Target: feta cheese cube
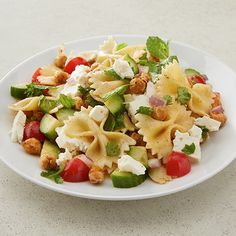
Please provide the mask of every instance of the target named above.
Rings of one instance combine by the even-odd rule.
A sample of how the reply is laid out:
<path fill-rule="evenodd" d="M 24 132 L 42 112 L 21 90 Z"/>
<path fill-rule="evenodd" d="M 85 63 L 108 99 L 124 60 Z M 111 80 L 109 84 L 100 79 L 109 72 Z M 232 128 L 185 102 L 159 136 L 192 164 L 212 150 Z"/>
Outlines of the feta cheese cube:
<path fill-rule="evenodd" d="M 175 133 L 175 139 L 173 140 L 174 148 L 173 146 L 173 151 L 179 152 L 183 152 L 182 151 L 185 146 L 186 145 L 190 145 L 193 143 L 195 146 L 195 151 L 191 154 L 187 155 L 189 156 L 195 161 L 200 161 L 201 159 L 201 149 L 200 145 L 201 137 L 202 130 L 198 127 L 194 125 L 188 132 L 184 133 L 182 133 L 177 130 Z"/>
<path fill-rule="evenodd" d="M 108 110 L 105 106 L 98 105 L 93 108 L 92 109 L 89 114 L 89 117 L 93 119 L 94 121 L 98 122 L 102 122 L 103 119 L 108 116 L 109 111 Z"/>
<path fill-rule="evenodd" d="M 72 159 L 72 155 L 67 148 L 66 148 L 64 153 L 60 153 L 57 160 L 56 161 L 56 162 L 58 166 L 65 162 L 65 161 L 70 160 Z"/>
<path fill-rule="evenodd" d="M 17 142 L 21 143 L 23 138 L 24 128 L 26 121 L 26 116 L 23 111 L 18 111 L 18 112 L 15 117 L 13 123 L 13 125 L 11 131 L 11 141 L 13 142 Z"/>
<path fill-rule="evenodd" d="M 198 126 L 204 126 L 210 131 L 218 131 L 220 127 L 221 123 L 221 122 L 218 121 L 211 118 L 207 116 L 203 116 L 203 117 L 195 119 L 195 124 Z"/>
<path fill-rule="evenodd" d="M 116 59 L 112 67 L 117 74 L 122 78 L 132 78 L 134 77 L 134 73 L 132 69 L 127 61 L 120 59 Z"/>
<path fill-rule="evenodd" d="M 132 158 L 132 157 L 128 155 L 124 155 L 119 159 L 118 160 L 118 167 L 120 171 L 123 171 L 130 172 L 137 175 L 141 175 L 145 174 L 145 170 L 146 170 L 145 166 L 141 163 Z"/>

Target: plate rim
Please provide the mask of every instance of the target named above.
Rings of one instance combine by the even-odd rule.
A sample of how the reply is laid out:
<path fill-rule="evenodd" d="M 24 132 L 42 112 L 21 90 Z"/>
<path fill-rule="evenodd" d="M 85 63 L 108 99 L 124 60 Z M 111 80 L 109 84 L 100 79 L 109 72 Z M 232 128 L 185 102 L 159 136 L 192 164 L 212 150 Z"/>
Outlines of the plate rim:
<path fill-rule="evenodd" d="M 34 178 L 33 179 L 28 176 L 23 172 L 19 170 L 14 166 L 7 162 L 7 158 L 5 158 L 0 154 L 0 160 L 7 166 L 16 173 L 25 179 L 44 188 L 75 197 L 79 197 L 87 199 L 100 200 L 120 201 L 139 200 L 154 198 L 169 195 L 188 189 L 197 185 L 207 180 L 216 175 L 224 169 L 233 162 L 236 158 L 236 154 L 235 152 L 230 160 L 226 160 L 220 167 L 209 173 L 208 173 L 202 177 L 195 180 L 182 186 L 171 189 L 167 192 L 159 193 L 140 194 L 131 196 L 122 196 L 118 195 L 110 196 L 104 196 L 93 194 L 89 194 L 76 192 L 72 192 L 69 190 L 61 188 L 39 180 Z M 16 65 L 8 72 L 4 75 L 0 81 L 0 86 L 6 80 L 9 75 L 24 64 L 36 57 L 42 54 L 46 53 L 51 50 L 57 49 L 60 45 L 55 45 L 53 46 L 38 52 L 31 56 L 25 59 Z M 224 66 L 236 76 L 236 74 L 233 69 L 232 69 L 226 64 L 218 58 L 212 54 L 208 53 L 208 52 L 185 43 L 174 40 L 171 40 L 172 43 L 195 50 L 219 62 Z M 100 35 L 96 36 L 88 37 L 73 40 L 63 43 L 65 45 L 75 44 L 82 41 L 101 39 L 105 39 L 110 35 Z M 147 38 L 147 35 L 135 34 L 113 34 L 112 37 L 137 38 Z"/>

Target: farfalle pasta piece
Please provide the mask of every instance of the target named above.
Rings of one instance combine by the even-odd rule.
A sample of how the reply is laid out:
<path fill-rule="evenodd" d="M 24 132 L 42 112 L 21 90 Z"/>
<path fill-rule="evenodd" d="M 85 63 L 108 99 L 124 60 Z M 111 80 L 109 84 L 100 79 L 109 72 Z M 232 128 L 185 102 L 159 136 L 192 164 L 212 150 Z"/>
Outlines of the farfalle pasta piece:
<path fill-rule="evenodd" d="M 191 116 L 191 111 L 187 111 L 185 107 L 177 103 L 168 106 L 167 107 L 168 118 L 164 121 L 160 121 L 153 118 L 149 116 L 141 114 L 136 114 L 135 117 L 138 121 L 136 125 L 139 129 L 138 133 L 143 135 L 143 140 L 147 143 L 146 146 L 147 149 L 151 149 L 152 155 L 158 154 L 158 158 L 162 158 L 166 156 L 171 153 L 173 146 L 172 141 L 172 137 L 177 129 L 182 132 L 185 132 L 191 128 L 193 124 L 194 120 Z"/>
<path fill-rule="evenodd" d="M 101 100 L 102 97 L 106 94 L 127 83 L 126 81 L 122 80 L 117 80 L 114 78 L 105 74 L 104 71 L 97 71 L 93 73 L 90 76 L 89 82 L 91 83 L 91 88 L 96 89 L 90 93 L 92 93 L 91 95 L 97 100 Z"/>
<path fill-rule="evenodd" d="M 129 145 L 135 145 L 135 141 L 127 135 L 120 132 L 114 132 L 104 131 L 103 127 L 107 118 L 107 117 L 102 121 L 100 125 L 95 122 L 94 120 L 89 117 L 89 113 L 92 108 L 91 107 L 87 108 L 82 108 L 80 112 L 75 113 L 75 115 L 69 118 L 69 120 L 65 122 L 65 126 L 64 129 L 65 135 L 71 138 L 76 139 L 82 143 L 86 143 L 87 147 L 85 154 L 93 160 L 94 164 L 102 168 L 105 166 L 112 167 L 112 164 L 117 162 L 118 156 L 114 157 L 107 156 L 106 149 L 106 144 L 112 141 L 116 142 L 119 146 L 121 151 L 121 154 L 129 150 Z"/>
<path fill-rule="evenodd" d="M 211 109 L 211 105 L 213 100 L 214 94 L 210 85 L 208 84 L 196 84 L 191 87 L 186 76 L 182 70 L 181 69 L 177 61 L 173 61 L 175 62 L 169 64 L 163 69 L 161 74 L 158 76 L 158 80 L 156 84 L 156 89 L 158 93 L 162 96 L 169 95 L 173 97 L 173 98 L 177 98 L 177 91 L 179 87 L 183 87 L 187 88 L 189 93 L 191 94 L 191 98 L 189 102 L 188 103 L 189 108 L 195 113 L 199 115 L 207 115 Z"/>
<path fill-rule="evenodd" d="M 30 98 L 26 98 L 15 103 L 9 106 L 9 109 L 16 111 L 34 111 L 39 109 L 39 105 L 40 97 L 28 97 Z"/>
<path fill-rule="evenodd" d="M 102 45 L 100 45 L 99 50 L 105 53 L 112 54 L 115 52 L 117 46 L 117 42 L 115 40 L 112 36 L 109 36 L 107 40 L 104 41 Z"/>

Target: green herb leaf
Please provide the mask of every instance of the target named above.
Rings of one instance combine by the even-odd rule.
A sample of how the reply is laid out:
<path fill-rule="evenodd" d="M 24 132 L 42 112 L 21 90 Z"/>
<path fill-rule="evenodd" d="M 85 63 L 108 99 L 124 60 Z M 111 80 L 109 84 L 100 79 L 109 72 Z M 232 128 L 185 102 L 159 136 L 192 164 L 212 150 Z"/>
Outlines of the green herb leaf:
<path fill-rule="evenodd" d="M 43 94 L 43 90 L 50 88 L 54 88 L 50 86 L 44 86 L 31 83 L 31 84 L 26 85 L 27 89 L 25 92 L 26 96 L 28 97 L 39 96 Z"/>
<path fill-rule="evenodd" d="M 126 43 L 121 43 L 117 45 L 116 50 L 117 51 L 118 51 L 128 46 Z"/>
<path fill-rule="evenodd" d="M 166 104 L 167 105 L 171 105 L 172 103 L 172 97 L 170 95 L 166 95 L 162 98 L 165 100 Z"/>
<path fill-rule="evenodd" d="M 205 140 L 206 139 L 208 135 L 209 129 L 208 129 L 204 126 L 199 126 L 200 129 L 201 127 L 202 133 L 202 139 Z"/>
<path fill-rule="evenodd" d="M 106 151 L 107 155 L 112 157 L 113 156 L 118 156 L 120 153 L 120 149 L 119 145 L 115 142 L 113 141 L 111 141 L 107 143 L 106 147 Z"/>
<path fill-rule="evenodd" d="M 150 117 L 153 112 L 153 109 L 150 107 L 140 106 L 137 110 L 136 112 L 142 114 L 149 115 Z"/>
<path fill-rule="evenodd" d="M 75 100 L 69 96 L 63 95 L 65 94 L 60 94 L 60 98 L 59 99 L 61 103 L 64 107 L 69 109 L 74 107 L 75 105 Z"/>
<path fill-rule="evenodd" d="M 96 100 L 89 94 L 91 93 L 87 93 L 84 99 L 84 101 L 87 106 L 91 106 L 94 107 L 98 105 L 105 105 L 103 103 Z"/>
<path fill-rule="evenodd" d="M 161 64 L 153 61 L 143 60 L 141 60 L 137 63 L 144 66 L 147 66 L 149 68 L 149 72 L 151 73 L 155 73 L 160 74 L 161 72 Z"/>
<path fill-rule="evenodd" d="M 65 167 L 64 165 L 60 165 L 59 169 L 57 170 L 42 171 L 41 174 L 41 176 L 49 179 L 53 181 L 58 184 L 62 184 L 63 182 L 63 180 L 61 176 L 60 177 L 60 173 L 62 173 Z"/>
<path fill-rule="evenodd" d="M 78 90 L 81 96 L 85 95 L 91 90 L 93 89 L 89 88 L 91 87 L 85 88 L 80 85 L 78 88 Z"/>
<path fill-rule="evenodd" d="M 138 59 L 141 60 L 147 60 L 147 52 L 146 52 Z"/>
<path fill-rule="evenodd" d="M 194 153 L 196 148 L 194 143 L 190 144 L 192 145 L 188 145 L 186 144 L 185 146 L 181 151 L 188 155 L 193 154 Z"/>
<path fill-rule="evenodd" d="M 169 50 L 168 43 L 164 42 L 163 40 L 156 36 L 149 36 L 146 42 L 146 45 L 147 49 L 151 55 L 161 60 L 166 59 L 169 55 Z"/>
<path fill-rule="evenodd" d="M 104 71 L 105 75 L 110 76 L 118 80 L 123 80 L 115 71 L 114 69 L 108 69 L 110 70 L 106 70 Z"/>
<path fill-rule="evenodd" d="M 188 91 L 186 87 L 178 87 L 177 91 L 178 97 L 177 95 L 177 100 L 181 105 L 185 105 L 191 98 L 191 95 Z"/>

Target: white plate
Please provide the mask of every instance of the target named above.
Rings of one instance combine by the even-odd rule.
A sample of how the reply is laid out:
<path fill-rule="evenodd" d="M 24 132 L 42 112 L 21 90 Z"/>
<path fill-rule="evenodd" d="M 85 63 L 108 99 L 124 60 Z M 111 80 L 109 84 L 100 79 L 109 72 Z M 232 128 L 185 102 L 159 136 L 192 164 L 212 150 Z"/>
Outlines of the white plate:
<path fill-rule="evenodd" d="M 232 162 L 236 155 L 236 112 L 235 105 L 236 97 L 235 93 L 236 85 L 236 75 L 232 70 L 217 59 L 210 55 L 204 52 L 179 42 L 171 41 L 171 55 L 176 54 L 180 60 L 182 66 L 187 66 L 195 68 L 208 75 L 209 81 L 213 86 L 214 90 L 221 92 L 226 113 L 228 117 L 228 122 L 225 127 L 215 134 L 211 135 L 211 139 L 202 147 L 202 160 L 200 164 L 193 166 L 191 173 L 184 177 L 174 180 L 167 184 L 163 185 L 156 184 L 148 180 L 141 185 L 137 187 L 129 189 L 121 189 L 113 188 L 111 182 L 108 178 L 102 186 L 94 186 L 88 183 L 66 183 L 58 185 L 44 178 L 40 177 L 40 169 L 38 163 L 38 158 L 27 155 L 22 149 L 20 145 L 11 143 L 8 133 L 11 127 L 13 116 L 9 111 L 7 106 L 15 101 L 9 94 L 9 89 L 11 85 L 22 83 L 29 81 L 35 69 L 41 66 L 52 62 L 56 54 L 58 47 L 51 48 L 40 53 L 26 60 L 17 66 L 6 75 L 0 82 L 0 92 L 1 96 L 0 109 L 1 113 L 0 118 L 0 157 L 4 163 L 20 175 L 29 180 L 43 187 L 66 194 L 86 198 L 108 200 L 130 200 L 151 198 L 166 195 L 189 188 L 207 179 L 216 174 Z M 67 52 L 73 51 L 78 52 L 95 49 L 107 38 L 105 36 L 89 38 L 65 44 Z M 129 44 L 144 44 L 146 40 L 146 36 L 127 35 L 117 35 L 115 38 L 120 42 L 125 42 Z"/>

